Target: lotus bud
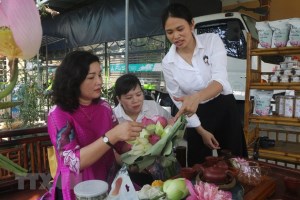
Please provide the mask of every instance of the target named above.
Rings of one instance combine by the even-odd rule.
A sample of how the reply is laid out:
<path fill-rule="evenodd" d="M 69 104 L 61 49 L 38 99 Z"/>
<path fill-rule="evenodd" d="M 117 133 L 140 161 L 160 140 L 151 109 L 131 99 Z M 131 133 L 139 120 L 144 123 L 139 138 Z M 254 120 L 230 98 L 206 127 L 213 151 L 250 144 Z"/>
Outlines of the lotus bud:
<path fill-rule="evenodd" d="M 156 124 L 154 121 L 146 117 L 145 116 L 142 120 L 142 123 L 144 127 L 146 127 L 151 124 Z"/>
<path fill-rule="evenodd" d="M 42 36 L 42 28 L 39 13 L 34 0 L 1 0 L 0 3 L 0 55 L 5 56 L 9 58 L 15 58 L 30 59 L 38 53 L 41 44 Z"/>
<path fill-rule="evenodd" d="M 163 191 L 167 194 L 167 198 L 169 199 L 176 200 L 180 200 L 185 198 L 189 193 L 188 189 L 187 188 L 185 183 L 185 179 L 183 178 L 178 178 L 176 179 L 170 179 L 164 182 L 163 187 Z"/>
<path fill-rule="evenodd" d="M 153 145 L 159 141 L 160 140 L 160 136 L 156 134 L 151 134 L 151 136 L 150 134 L 148 138 L 149 142 L 150 143 Z"/>
<path fill-rule="evenodd" d="M 161 122 L 160 123 L 163 127 L 164 128 L 167 126 L 168 122 L 168 121 L 165 117 L 156 115 L 155 116 L 151 118 L 155 123 L 156 125 L 157 122 Z"/>

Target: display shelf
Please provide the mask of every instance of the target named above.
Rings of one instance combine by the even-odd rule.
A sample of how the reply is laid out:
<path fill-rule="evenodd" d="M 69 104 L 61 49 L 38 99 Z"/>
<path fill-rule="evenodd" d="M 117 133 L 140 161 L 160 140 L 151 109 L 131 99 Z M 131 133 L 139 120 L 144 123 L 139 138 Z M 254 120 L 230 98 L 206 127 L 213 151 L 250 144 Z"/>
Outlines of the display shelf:
<path fill-rule="evenodd" d="M 282 129 L 268 128 L 261 128 L 258 126 L 251 129 L 251 134 L 252 138 L 250 140 L 248 137 L 249 142 L 248 151 L 249 155 L 254 155 L 254 146 L 256 139 L 260 136 L 266 136 L 271 139 L 275 140 L 275 146 L 266 148 L 259 147 L 259 158 L 275 161 L 283 162 L 286 164 L 292 164 L 295 166 L 300 166 L 300 132 L 298 131 Z M 261 123 L 256 123 L 259 124 Z"/>
<path fill-rule="evenodd" d="M 299 143 L 291 142 L 280 141 L 276 141 L 276 143 L 274 147 L 264 148 L 260 148 L 259 151 L 259 156 L 266 159 L 277 160 L 285 160 L 291 163 L 300 163 L 300 148 Z M 253 147 L 249 147 L 247 151 L 251 154 L 253 154 Z"/>
<path fill-rule="evenodd" d="M 300 126 L 300 118 L 290 118 L 278 116 L 272 115 L 274 116 L 259 116 L 251 114 L 250 116 L 249 114 L 249 122 L 258 123 L 272 124 L 279 125 L 299 126 Z"/>
<path fill-rule="evenodd" d="M 300 83 L 252 83 L 250 87 L 250 89 L 254 89 L 267 90 L 283 90 L 281 89 L 288 90 L 300 90 Z"/>
<path fill-rule="evenodd" d="M 250 90 L 294 90 L 296 93 L 300 91 L 300 83 L 292 82 L 286 83 L 278 82 L 265 82 L 270 80 L 262 80 L 263 75 L 264 76 L 270 77 L 271 73 L 262 71 L 261 62 L 261 56 L 271 55 L 278 56 L 291 56 L 300 54 L 300 47 L 291 47 L 269 48 L 257 48 L 258 44 L 257 40 L 252 38 L 249 33 L 247 36 L 247 68 L 246 83 L 245 104 L 244 131 L 249 153 L 253 153 L 253 145 L 257 138 L 263 134 L 261 133 L 276 133 L 275 142 L 275 146 L 265 149 L 259 148 L 259 157 L 267 159 L 280 161 L 288 163 L 300 164 L 300 128 L 298 132 L 291 132 L 283 130 L 262 130 L 260 125 L 264 124 L 268 124 L 277 128 L 280 125 L 292 127 L 300 127 L 300 118 L 288 117 L 274 115 L 266 116 L 262 116 L 254 115 L 252 111 L 253 107 L 252 102 L 250 99 Z M 278 137 L 278 133 L 288 135 L 283 139 Z M 294 141 L 290 141 L 288 137 L 290 134 L 294 135 Z M 256 60 L 256 64 L 252 62 Z M 254 56 L 258 58 L 253 59 Z"/>
<path fill-rule="evenodd" d="M 286 55 L 299 54 L 300 50 L 300 47 L 279 47 L 277 48 L 252 48 L 251 51 L 251 55 L 253 56 L 257 56 L 274 55 Z"/>

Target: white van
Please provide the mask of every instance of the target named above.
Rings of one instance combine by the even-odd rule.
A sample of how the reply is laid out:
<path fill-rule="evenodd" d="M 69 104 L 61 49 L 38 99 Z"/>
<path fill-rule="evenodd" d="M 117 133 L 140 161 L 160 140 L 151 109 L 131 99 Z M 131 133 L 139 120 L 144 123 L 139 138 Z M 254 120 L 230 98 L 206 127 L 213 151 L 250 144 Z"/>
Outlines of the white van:
<path fill-rule="evenodd" d="M 228 61 L 227 65 L 228 75 L 229 81 L 232 87 L 234 95 L 237 101 L 239 108 L 240 112 L 242 118 L 243 116 L 244 104 L 245 98 L 246 76 L 246 66 L 247 62 L 246 58 L 247 52 L 246 36 L 249 31 L 253 37 L 257 39 L 258 35 L 255 27 L 256 21 L 255 19 L 247 15 L 236 12 L 229 12 L 227 13 L 220 13 L 196 17 L 194 18 L 195 24 L 195 34 L 210 33 L 218 33 L 222 40 L 224 44 L 227 51 Z M 269 59 L 267 60 L 275 63 L 272 64 L 262 63 L 263 71 L 272 71 L 272 69 L 276 63 L 282 61 L 281 58 Z"/>

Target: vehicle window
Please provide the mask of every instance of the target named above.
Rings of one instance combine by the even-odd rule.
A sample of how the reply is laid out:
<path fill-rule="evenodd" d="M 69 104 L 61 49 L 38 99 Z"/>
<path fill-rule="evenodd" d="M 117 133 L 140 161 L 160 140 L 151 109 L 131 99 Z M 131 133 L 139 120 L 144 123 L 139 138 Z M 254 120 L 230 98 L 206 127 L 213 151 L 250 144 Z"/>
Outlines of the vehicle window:
<path fill-rule="evenodd" d="M 223 41 L 225 47 L 227 51 L 227 56 L 233 57 L 235 58 L 246 59 L 246 40 L 243 34 L 244 27 L 240 20 L 230 18 L 232 19 L 225 19 L 199 23 L 195 25 L 196 34 L 209 33 L 214 33 L 218 34 Z M 233 33 L 238 33 L 239 36 L 234 40 L 232 40 L 228 36 L 232 34 Z M 237 31 L 230 29 L 232 24 L 239 25 L 238 29 L 241 31 Z M 237 23 L 232 23 L 235 22 Z"/>
<path fill-rule="evenodd" d="M 242 19 L 243 18 L 246 25 L 253 38 L 258 39 L 258 34 L 255 26 L 256 22 L 256 20 L 255 19 L 250 17 L 246 15 L 242 15 Z"/>

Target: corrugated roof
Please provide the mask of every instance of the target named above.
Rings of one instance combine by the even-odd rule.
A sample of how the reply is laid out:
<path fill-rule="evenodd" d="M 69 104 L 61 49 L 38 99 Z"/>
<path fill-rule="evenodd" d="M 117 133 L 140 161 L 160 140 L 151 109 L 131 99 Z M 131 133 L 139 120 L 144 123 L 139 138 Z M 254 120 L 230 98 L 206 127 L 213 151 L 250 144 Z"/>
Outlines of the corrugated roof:
<path fill-rule="evenodd" d="M 52 44 L 66 39 L 67 38 L 63 38 L 51 36 L 44 35 L 42 38 L 42 42 L 41 46 L 44 46 Z"/>

